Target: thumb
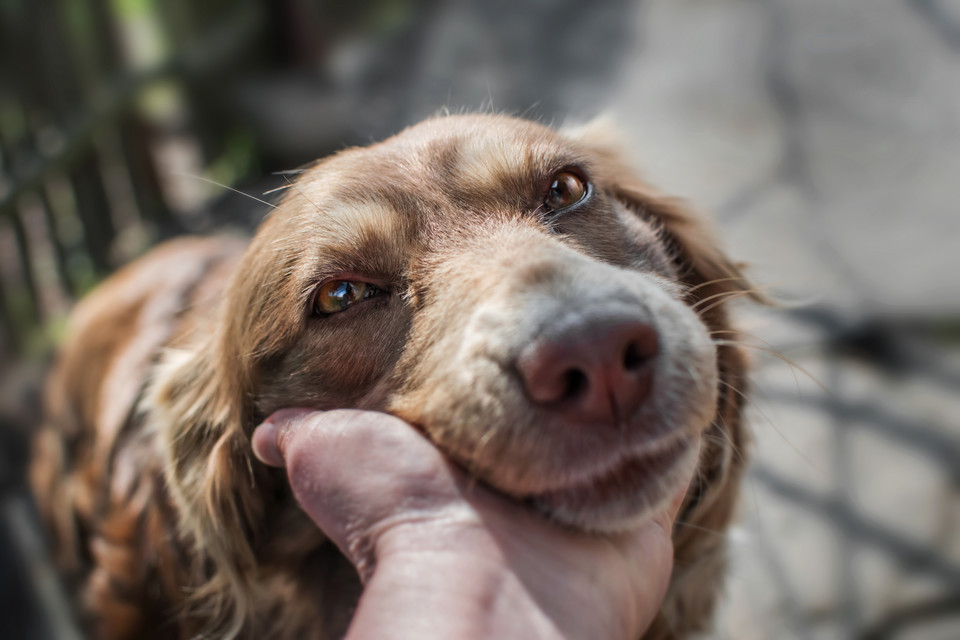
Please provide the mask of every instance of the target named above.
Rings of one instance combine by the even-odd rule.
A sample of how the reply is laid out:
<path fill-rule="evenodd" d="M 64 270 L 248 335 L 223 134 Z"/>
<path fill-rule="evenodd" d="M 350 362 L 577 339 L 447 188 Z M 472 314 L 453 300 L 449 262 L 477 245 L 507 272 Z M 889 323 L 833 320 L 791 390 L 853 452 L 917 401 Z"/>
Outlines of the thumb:
<path fill-rule="evenodd" d="M 372 547 L 387 529 L 412 521 L 427 519 L 446 512 L 447 507 L 460 499 L 461 474 L 444 459 L 441 453 L 410 425 L 391 415 L 376 412 L 352 410 L 313 411 L 301 409 L 284 409 L 273 414 L 254 431 L 252 442 L 255 455 L 266 464 L 285 467 L 291 489 L 301 507 L 330 539 L 360 568 L 368 564 Z"/>
<path fill-rule="evenodd" d="M 270 415 L 263 423 L 256 428 L 253 434 L 251 443 L 254 455 L 265 464 L 276 467 L 284 467 L 286 463 L 286 446 L 289 441 L 290 430 L 303 423 L 306 417 L 320 413 L 314 410 L 299 408 L 288 408 L 279 410 Z"/>

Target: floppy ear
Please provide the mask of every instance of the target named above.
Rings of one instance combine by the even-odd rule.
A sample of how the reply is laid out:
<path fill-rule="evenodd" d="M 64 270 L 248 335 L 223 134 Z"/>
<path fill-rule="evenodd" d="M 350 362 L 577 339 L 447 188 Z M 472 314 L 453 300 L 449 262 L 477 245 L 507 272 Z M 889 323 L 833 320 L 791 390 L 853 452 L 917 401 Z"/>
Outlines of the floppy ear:
<path fill-rule="evenodd" d="M 217 637 L 233 637 L 245 622 L 254 594 L 256 564 L 253 551 L 265 507 L 264 492 L 273 482 L 265 466 L 253 464 L 249 441 L 251 414 L 245 392 L 249 385 L 244 368 L 225 352 L 215 337 L 192 351 L 169 350 L 159 365 L 145 401 L 148 417 L 158 434 L 166 461 L 165 472 L 166 485 L 177 508 L 182 538 L 196 550 L 193 583 L 205 585 L 192 595 L 186 615 L 197 615 L 208 627 L 199 630 Z"/>
<path fill-rule="evenodd" d="M 686 301 L 696 312 L 717 344 L 718 400 L 714 419 L 702 438 L 700 462 L 674 529 L 674 570 L 668 594 L 660 614 L 643 639 L 683 637 L 708 629 L 726 570 L 726 546 L 723 534 L 733 519 L 746 459 L 749 436 L 741 417 L 746 396 L 748 361 L 723 302 L 745 296 L 763 304 L 768 301 L 748 283 L 739 265 L 727 257 L 707 219 L 676 199 L 664 195 L 644 182 L 624 160 L 607 122 L 596 121 L 569 134 L 589 149 L 598 164 L 596 170 L 615 197 L 631 210 L 660 227 L 665 243 L 671 248 L 681 284 L 686 287 Z"/>
<path fill-rule="evenodd" d="M 194 547 L 191 585 L 201 585 L 188 601 L 188 614 L 196 616 L 200 636 L 230 638 L 256 621 L 252 617 L 253 603 L 265 597 L 256 591 L 265 588 L 254 553 L 271 533 L 270 509 L 282 504 L 280 494 L 286 491 L 285 473 L 253 460 L 250 438 L 259 418 L 255 398 L 265 354 L 275 352 L 285 335 L 283 281 L 289 268 L 270 240 L 254 238 L 233 271 L 222 297 L 219 312 L 211 327 L 188 349 L 169 349 L 156 367 L 142 408 L 163 450 L 166 485 L 177 511 L 183 540 Z"/>

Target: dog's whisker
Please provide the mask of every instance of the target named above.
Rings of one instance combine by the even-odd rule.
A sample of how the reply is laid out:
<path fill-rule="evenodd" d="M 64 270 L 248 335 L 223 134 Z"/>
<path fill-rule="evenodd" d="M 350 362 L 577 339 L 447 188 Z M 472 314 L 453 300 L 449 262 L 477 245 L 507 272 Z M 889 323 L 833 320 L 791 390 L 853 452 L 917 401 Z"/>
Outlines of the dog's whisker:
<path fill-rule="evenodd" d="M 262 195 L 269 195 L 283 191 L 289 189 L 291 185 L 287 183 L 286 185 L 282 185 L 269 190 L 262 193 Z"/>
<path fill-rule="evenodd" d="M 753 401 L 752 406 L 753 410 L 760 415 L 768 426 L 773 429 L 788 446 L 802 459 L 814 468 L 819 469 L 819 465 L 796 446 L 757 403 Z M 724 381 L 720 381 L 721 385 L 740 395 L 744 401 L 749 400 L 743 392 Z"/>
<path fill-rule="evenodd" d="M 741 397 L 745 401 L 749 400 L 744 392 L 736 387 L 732 384 L 724 380 L 718 380 L 718 384 L 723 387 L 727 389 Z"/>
<path fill-rule="evenodd" d="M 692 523 L 678 519 L 674 521 L 674 525 L 681 526 L 716 536 L 726 536 L 725 532 L 696 525 Z"/>
<path fill-rule="evenodd" d="M 795 368 L 801 368 L 794 361 L 786 357 L 781 350 L 777 349 L 773 344 L 754 335 L 738 329 L 729 328 L 727 329 L 710 331 L 708 334 L 711 338 L 716 335 L 727 334 L 732 334 L 742 336 L 754 340 L 763 344 L 767 348 L 771 354 L 780 354 L 776 357 L 790 366 L 790 371 L 794 378 L 795 385 L 799 394 L 800 392 L 800 383 Z M 748 342 L 737 340 L 735 344 L 747 348 L 754 346 Z M 810 378 L 822 388 L 824 388 L 814 376 Z"/>
<path fill-rule="evenodd" d="M 765 353 L 774 357 L 788 365 L 791 369 L 799 371 L 815 384 L 826 394 L 833 398 L 837 396 L 828 388 L 815 376 L 809 371 L 788 358 L 775 349 L 740 341 L 720 340 L 711 340 L 715 345 L 722 346 L 729 346 L 750 349 Z"/>
<path fill-rule="evenodd" d="M 706 304 L 718 300 L 722 302 L 729 298 L 748 294 L 748 292 L 741 290 L 731 290 L 729 291 L 722 291 L 696 301 L 691 305 L 691 309 L 696 312 L 702 317 L 703 313 L 700 313 L 700 308 Z"/>
<path fill-rule="evenodd" d="M 732 334 L 746 337 L 757 341 L 761 343 L 771 350 L 774 350 L 782 354 L 773 344 L 755 335 L 742 330 L 731 328 L 721 329 L 709 331 L 707 336 L 712 336 L 724 334 Z M 750 344 L 748 343 L 744 343 L 740 342 L 740 344 Z"/>
<path fill-rule="evenodd" d="M 706 432 L 701 435 L 703 439 L 719 444 L 730 447 L 733 454 L 737 456 L 741 462 L 746 462 L 746 457 L 739 447 L 733 441 L 729 433 L 729 429 L 724 419 L 718 416 L 719 423 L 716 435 L 712 433 Z"/>
<path fill-rule="evenodd" d="M 257 197 L 234 188 L 205 177 L 193 174 L 175 171 L 170 171 L 171 174 L 194 179 L 222 188 L 250 199 L 256 201 L 269 207 L 272 209 L 276 209 L 277 205 L 261 199 Z"/>
<path fill-rule="evenodd" d="M 728 447 L 733 455 L 744 465 L 747 461 L 747 457 L 740 447 L 734 443 L 732 433 L 725 419 L 722 415 L 717 415 L 718 424 L 714 424 L 717 428 L 716 433 L 720 435 L 714 435 L 713 433 L 707 432 L 702 435 L 706 440 Z"/>
<path fill-rule="evenodd" d="M 731 276 L 729 277 L 725 277 L 709 280 L 685 289 L 686 294 L 692 293 L 706 287 L 725 282 L 743 282 L 744 280 L 743 276 Z"/>
<path fill-rule="evenodd" d="M 297 185 L 294 181 L 290 180 L 289 176 L 284 174 L 283 177 L 288 183 L 288 187 L 292 188 L 302 197 L 310 204 L 314 207 L 315 210 L 319 211 L 322 209 L 306 195 Z"/>
<path fill-rule="evenodd" d="M 747 296 L 760 295 L 764 292 L 756 288 L 749 288 L 749 289 L 720 292 L 707 297 L 696 302 L 691 307 L 698 315 L 702 317 L 714 308 L 731 300 Z M 703 309 L 701 305 L 711 301 L 715 301 Z"/>

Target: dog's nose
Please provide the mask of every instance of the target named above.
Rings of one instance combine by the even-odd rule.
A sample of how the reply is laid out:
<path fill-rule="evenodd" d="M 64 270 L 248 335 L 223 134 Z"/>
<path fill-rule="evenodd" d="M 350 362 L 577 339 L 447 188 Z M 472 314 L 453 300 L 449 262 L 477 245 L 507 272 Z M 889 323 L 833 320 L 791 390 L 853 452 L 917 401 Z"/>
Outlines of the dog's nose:
<path fill-rule="evenodd" d="M 516 362 L 522 383 L 529 398 L 535 404 L 561 412 L 573 421 L 588 424 L 600 423 L 622 425 L 628 421 L 649 396 L 652 384 L 654 364 L 659 348 L 657 331 L 650 324 L 634 318 L 597 315 L 571 323 L 559 331 L 546 333 L 547 337 L 539 338 L 522 350 Z"/>

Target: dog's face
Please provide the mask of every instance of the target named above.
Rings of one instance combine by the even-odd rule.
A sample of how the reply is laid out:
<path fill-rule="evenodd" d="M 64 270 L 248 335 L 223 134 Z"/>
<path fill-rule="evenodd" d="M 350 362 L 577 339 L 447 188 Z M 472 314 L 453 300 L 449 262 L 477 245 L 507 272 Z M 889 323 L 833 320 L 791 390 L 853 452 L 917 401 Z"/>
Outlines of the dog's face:
<path fill-rule="evenodd" d="M 701 273 L 703 265 L 729 264 L 711 254 L 697 263 L 670 229 L 663 202 L 625 183 L 625 173 L 610 155 L 588 143 L 529 122 L 498 116 L 462 116 L 433 119 L 372 147 L 344 151 L 303 173 L 258 233 L 229 289 L 223 336 L 227 351 L 243 356 L 231 364 L 250 399 L 250 424 L 283 406 L 354 407 L 392 412 L 419 428 L 450 457 L 495 488 L 530 502 L 557 519 L 588 530 L 617 530 L 634 525 L 680 490 L 696 463 L 700 436 L 717 412 L 717 358 L 708 327 L 691 307 L 691 286 L 729 273 Z"/>

